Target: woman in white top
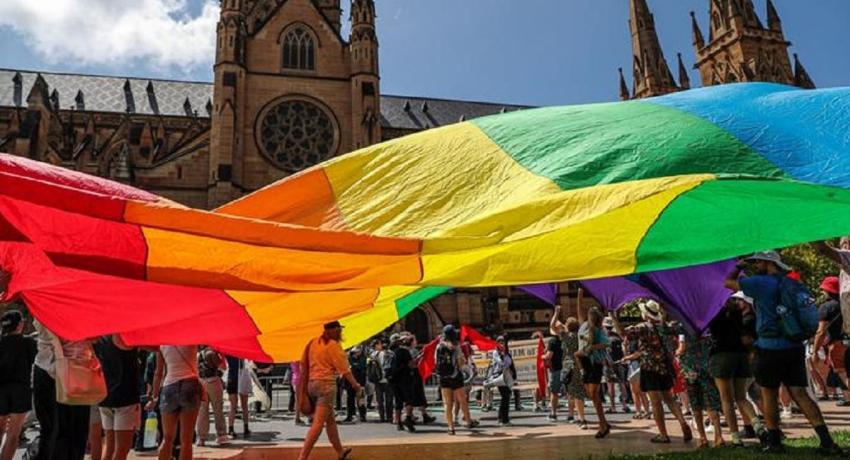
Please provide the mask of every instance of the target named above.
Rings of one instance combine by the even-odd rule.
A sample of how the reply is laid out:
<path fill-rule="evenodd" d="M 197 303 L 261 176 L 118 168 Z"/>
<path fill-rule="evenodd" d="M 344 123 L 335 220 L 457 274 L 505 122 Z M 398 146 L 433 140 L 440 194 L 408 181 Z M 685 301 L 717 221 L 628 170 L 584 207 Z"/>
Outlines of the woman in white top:
<path fill-rule="evenodd" d="M 162 433 L 163 437 L 158 456 L 160 460 L 169 460 L 172 456 L 174 441 L 179 423 L 180 460 L 188 460 L 192 458 L 193 436 L 200 405 L 202 389 L 198 374 L 197 361 L 198 346 L 164 346 L 158 350 L 152 393 L 153 397 L 146 406 L 146 410 L 152 410 L 159 401 L 163 427 Z"/>

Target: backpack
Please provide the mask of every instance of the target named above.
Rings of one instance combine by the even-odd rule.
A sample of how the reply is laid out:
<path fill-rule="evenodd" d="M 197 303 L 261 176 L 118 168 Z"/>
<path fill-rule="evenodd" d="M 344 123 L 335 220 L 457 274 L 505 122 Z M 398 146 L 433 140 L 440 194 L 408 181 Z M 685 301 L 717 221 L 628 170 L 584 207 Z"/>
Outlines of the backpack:
<path fill-rule="evenodd" d="M 817 331 L 819 319 L 817 306 L 814 299 L 805 286 L 801 283 L 784 276 L 778 278 L 778 300 L 776 310 L 779 319 L 781 336 L 792 342 L 802 342 L 813 337 Z"/>
<path fill-rule="evenodd" d="M 442 345 L 437 347 L 436 353 L 435 366 L 436 374 L 442 378 L 451 378 L 456 376 L 458 372 L 457 363 L 455 357 L 454 350 Z"/>
<path fill-rule="evenodd" d="M 373 358 L 369 358 L 367 362 L 367 377 L 368 381 L 374 384 L 380 383 L 383 377 L 383 370 L 380 364 L 377 360 Z"/>
<path fill-rule="evenodd" d="M 394 380 L 395 372 L 395 355 L 394 351 L 390 350 L 384 350 L 384 356 L 382 366 L 382 372 L 386 379 L 390 382 Z"/>

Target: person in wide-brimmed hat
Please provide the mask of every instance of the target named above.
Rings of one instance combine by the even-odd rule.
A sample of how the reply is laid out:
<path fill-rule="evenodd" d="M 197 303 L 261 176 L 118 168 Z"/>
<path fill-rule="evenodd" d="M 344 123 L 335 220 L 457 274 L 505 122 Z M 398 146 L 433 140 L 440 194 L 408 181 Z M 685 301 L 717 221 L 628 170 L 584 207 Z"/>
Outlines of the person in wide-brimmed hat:
<path fill-rule="evenodd" d="M 643 321 L 636 325 L 624 329 L 613 312 L 610 316 L 614 322 L 614 327 L 620 336 L 627 340 L 637 342 L 640 355 L 640 390 L 648 393 L 653 409 L 653 415 L 659 434 L 652 438 L 653 443 L 670 443 L 664 415 L 665 403 L 680 424 L 686 443 L 693 438 L 692 430 L 685 419 L 680 406 L 671 393 L 675 377 L 673 369 L 672 357 L 667 349 L 666 338 L 677 333 L 664 322 L 664 312 L 656 300 L 643 300 L 638 305 Z"/>
<path fill-rule="evenodd" d="M 787 339 L 782 333 L 782 320 L 777 309 L 782 290 L 782 283 L 797 283 L 786 276 L 790 268 L 776 251 L 764 251 L 749 256 L 726 278 L 725 287 L 734 291 L 742 291 L 745 296 L 752 297 L 757 319 L 756 355 L 753 362 L 753 373 L 761 389 L 767 434 L 765 452 L 783 452 L 782 435 L 779 425 L 779 388 L 784 385 L 793 399 L 813 426 L 820 440 L 819 453 L 824 454 L 839 454 L 843 452 L 833 440 L 825 423 L 821 410 L 808 393 L 808 376 L 804 343 Z M 751 264 L 755 275 L 741 278 L 745 263 Z"/>

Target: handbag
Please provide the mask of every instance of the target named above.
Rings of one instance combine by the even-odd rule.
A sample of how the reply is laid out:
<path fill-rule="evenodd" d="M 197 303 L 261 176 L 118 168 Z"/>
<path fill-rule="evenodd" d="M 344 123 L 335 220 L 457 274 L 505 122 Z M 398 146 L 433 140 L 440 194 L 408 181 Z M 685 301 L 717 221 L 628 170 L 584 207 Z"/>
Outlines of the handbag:
<path fill-rule="evenodd" d="M 53 335 L 52 343 L 54 351 L 55 363 L 56 401 L 60 404 L 89 406 L 99 404 L 107 395 L 107 389 L 104 374 L 100 363 L 93 351 L 90 343 L 84 344 L 85 350 L 77 356 L 66 356 L 62 345 L 57 336 Z"/>
<path fill-rule="evenodd" d="M 303 415 L 311 416 L 315 411 L 316 400 L 310 395 L 308 390 L 310 361 L 310 349 L 313 342 L 312 340 L 305 349 L 300 363 L 301 369 L 300 379 L 297 391 L 297 395 L 299 410 Z"/>

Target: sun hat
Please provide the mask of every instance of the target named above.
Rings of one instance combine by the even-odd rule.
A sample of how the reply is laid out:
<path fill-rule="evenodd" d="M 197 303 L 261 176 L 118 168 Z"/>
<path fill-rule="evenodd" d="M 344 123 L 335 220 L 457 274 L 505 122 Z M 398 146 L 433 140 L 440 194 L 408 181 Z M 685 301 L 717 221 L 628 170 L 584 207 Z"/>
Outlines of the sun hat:
<path fill-rule="evenodd" d="M 781 269 L 788 272 L 791 268 L 783 262 L 778 252 L 774 251 L 764 251 L 762 252 L 758 252 L 750 256 L 745 260 L 750 261 L 758 261 L 758 260 L 771 262 Z"/>
<path fill-rule="evenodd" d="M 324 324 L 324 330 L 336 329 L 338 328 L 340 329 L 344 328 L 339 321 L 333 321 Z"/>
<path fill-rule="evenodd" d="M 654 321 L 662 321 L 663 317 L 660 305 L 654 300 L 647 300 L 638 304 L 639 309 L 642 315 Z"/>
<path fill-rule="evenodd" d="M 731 298 L 743 300 L 744 301 L 751 305 L 753 305 L 753 298 L 750 297 L 744 294 L 743 291 L 738 291 L 733 294 L 732 294 Z"/>

